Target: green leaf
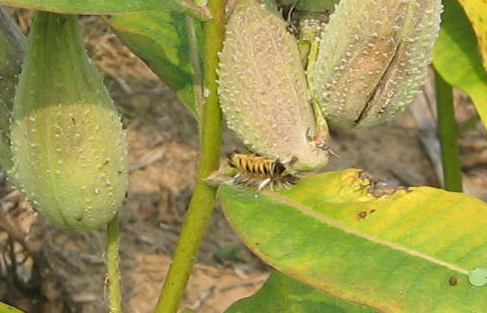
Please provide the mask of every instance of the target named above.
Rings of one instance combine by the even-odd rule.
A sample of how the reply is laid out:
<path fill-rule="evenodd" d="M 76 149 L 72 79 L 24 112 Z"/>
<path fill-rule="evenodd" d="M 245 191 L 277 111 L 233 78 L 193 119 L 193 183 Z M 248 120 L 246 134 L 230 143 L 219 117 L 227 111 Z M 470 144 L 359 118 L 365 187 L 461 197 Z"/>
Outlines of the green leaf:
<path fill-rule="evenodd" d="M 2 302 L 0 302 L 0 313 L 22 313 L 25 311 L 21 311 L 21 310 L 11 306 Z"/>
<path fill-rule="evenodd" d="M 18 81 L 18 77 L 21 71 L 21 67 L 24 54 L 27 44 L 26 38 L 4 8 L 0 6 L 0 161 L 1 165 L 5 170 L 9 171 L 13 166 L 10 148 L 10 124 L 11 114 L 15 92 L 15 87 Z"/>
<path fill-rule="evenodd" d="M 250 297 L 240 300 L 227 309 L 224 313 L 252 313 L 256 312 L 277 313 L 335 313 L 356 312 L 365 313 L 377 311 L 358 304 L 351 303 L 325 293 L 299 281 L 293 279 L 275 270 L 261 289 L 256 293 Z"/>
<path fill-rule="evenodd" d="M 122 40 L 128 46 L 151 67 L 154 72 L 172 89 L 176 92 L 179 97 L 195 116 L 197 116 L 197 104 L 202 98 L 200 67 L 201 61 L 200 55 L 201 47 L 199 40 L 202 36 L 201 25 L 195 22 L 190 18 L 180 13 L 159 11 L 141 13 L 125 14 L 111 16 L 107 21 L 114 31 Z"/>
<path fill-rule="evenodd" d="M 487 69 L 487 22 L 484 20 L 487 15 L 487 3 L 483 0 L 459 0 L 472 24 L 472 26 L 476 34 L 479 46 L 479 51 L 482 56 L 484 68 Z"/>
<path fill-rule="evenodd" d="M 137 12 L 155 10 L 170 10 L 176 12 L 184 12 L 192 16 L 201 20 L 207 20 L 211 18 L 207 8 L 198 6 L 190 0 L 146 0 L 142 1 L 122 0 L 111 0 L 107 1 L 89 0 L 80 1 L 64 0 L 0 0 L 0 4 L 16 7 L 20 7 L 30 9 L 70 14 L 113 14 L 120 13 Z"/>
<path fill-rule="evenodd" d="M 368 306 L 377 310 L 387 312 L 474 312 L 480 308 L 487 308 L 486 288 L 474 288 L 469 284 L 467 274 L 472 269 L 485 266 L 487 262 L 487 205 L 480 200 L 460 193 L 455 193 L 429 187 L 424 187 L 395 190 L 370 181 L 360 170 L 353 170 L 325 173 L 304 178 L 293 188 L 276 192 L 259 192 L 224 184 L 219 187 L 219 197 L 229 222 L 249 247 L 268 264 L 290 276 L 343 299 Z"/>
<path fill-rule="evenodd" d="M 291 0 L 283 0 L 278 3 L 293 7 L 296 9 L 301 10 L 312 12 L 329 11 L 333 11 L 336 4 L 338 4 L 340 0 L 303 0 L 299 1 Z"/>
<path fill-rule="evenodd" d="M 450 84 L 466 92 L 472 99 L 483 121 L 484 125 L 487 125 L 487 72 L 483 66 L 477 45 L 477 41 L 472 27 L 461 6 L 454 0 L 444 0 L 445 11 L 442 17 L 443 22 L 437 42 L 434 51 L 434 66 L 443 78 Z"/>

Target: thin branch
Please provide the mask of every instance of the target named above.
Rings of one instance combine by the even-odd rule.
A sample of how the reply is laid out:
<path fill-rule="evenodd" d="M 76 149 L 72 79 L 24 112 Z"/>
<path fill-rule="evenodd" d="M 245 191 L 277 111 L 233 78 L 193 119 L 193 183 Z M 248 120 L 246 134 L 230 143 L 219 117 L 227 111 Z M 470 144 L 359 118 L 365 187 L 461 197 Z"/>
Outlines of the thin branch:
<path fill-rule="evenodd" d="M 214 171 L 218 168 L 221 140 L 221 114 L 217 92 L 218 86 L 217 79 L 218 53 L 222 47 L 224 27 L 224 0 L 211 0 L 208 7 L 211 14 L 214 18 L 204 24 L 204 84 L 207 91 L 203 113 L 201 132 L 200 136 L 201 140 L 198 175 L 194 193 L 189 206 L 185 222 L 183 226 L 175 252 L 155 312 L 160 313 L 176 313 L 185 291 L 188 280 L 212 213 L 215 201 L 216 188 L 209 186 L 204 180 Z"/>
<path fill-rule="evenodd" d="M 119 217 L 118 212 L 113 219 L 108 223 L 107 230 L 107 279 L 106 284 L 108 299 L 109 313 L 121 313 L 121 282 L 120 284 L 121 276 L 119 266 Z"/>
<path fill-rule="evenodd" d="M 444 189 L 450 191 L 462 192 L 462 185 L 461 168 L 458 144 L 457 140 L 458 136 L 458 129 L 454 115 L 453 96 L 453 91 L 451 86 L 435 71 L 435 80 L 437 104 L 438 120 L 437 128 L 441 146 L 444 177 Z"/>

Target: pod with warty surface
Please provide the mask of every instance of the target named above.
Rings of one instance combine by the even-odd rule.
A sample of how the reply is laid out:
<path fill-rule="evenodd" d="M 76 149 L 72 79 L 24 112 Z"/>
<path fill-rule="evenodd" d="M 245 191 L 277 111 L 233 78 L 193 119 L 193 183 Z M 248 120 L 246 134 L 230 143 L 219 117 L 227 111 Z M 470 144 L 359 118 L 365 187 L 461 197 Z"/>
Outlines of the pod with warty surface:
<path fill-rule="evenodd" d="M 377 125 L 391 118 L 414 100 L 426 78 L 426 67 L 431 61 L 432 51 L 439 29 L 442 6 L 440 0 L 399 0 L 395 1 L 381 0 L 341 0 L 321 37 L 320 49 L 316 60 L 316 64 L 309 76 L 310 87 L 315 89 L 317 97 L 326 119 L 331 124 L 348 128 L 356 127 L 361 128 Z"/>
<path fill-rule="evenodd" d="M 48 220 L 58 226 L 71 229 L 88 230 L 99 228 L 111 220 L 123 203 L 128 184 L 127 146 L 121 120 L 99 74 L 91 63 L 84 49 L 79 32 L 76 16 L 36 11 L 31 27 L 26 55 L 13 106 L 11 129 L 11 141 L 14 166 L 11 172 L 12 180 L 32 203 L 37 211 Z"/>
<path fill-rule="evenodd" d="M 318 122 L 310 102 L 306 78 L 298 50 L 296 39 L 286 31 L 286 24 L 275 8 L 261 3 L 255 0 L 240 0 L 236 5 L 227 23 L 223 49 L 220 55 L 219 80 L 219 91 L 221 106 L 228 125 L 252 151 L 271 158 L 278 158 L 284 162 L 297 158 L 294 169 L 308 171 L 324 167 L 328 161 L 328 130 L 325 124 Z"/>

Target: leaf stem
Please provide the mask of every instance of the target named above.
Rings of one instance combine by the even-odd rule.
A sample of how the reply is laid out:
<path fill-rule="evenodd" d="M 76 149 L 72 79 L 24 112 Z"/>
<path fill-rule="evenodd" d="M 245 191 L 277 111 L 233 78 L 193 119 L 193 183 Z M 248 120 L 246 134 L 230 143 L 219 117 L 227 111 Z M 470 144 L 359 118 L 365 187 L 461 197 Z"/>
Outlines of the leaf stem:
<path fill-rule="evenodd" d="M 212 15 L 204 5 L 197 4 L 190 0 L 175 0 L 175 2 L 179 7 L 183 9 L 184 13 L 200 21 L 208 21 L 210 20 Z"/>
<path fill-rule="evenodd" d="M 117 313 L 121 312 L 121 282 L 120 284 L 121 276 L 119 266 L 119 214 L 117 213 L 113 219 L 108 223 L 107 230 L 107 279 L 106 284 L 108 299 L 109 313 Z"/>
<path fill-rule="evenodd" d="M 314 87 L 313 77 L 312 73 L 314 72 L 319 51 L 320 42 L 314 39 L 320 34 L 318 33 L 313 34 L 308 53 L 307 60 L 306 76 L 308 85 L 308 89 L 310 93 L 310 104 L 312 107 L 313 113 L 315 118 L 316 128 L 311 135 L 314 137 L 316 142 L 322 142 L 328 144 L 330 138 L 328 125 L 322 110 L 319 105 L 317 98 L 317 91 Z"/>
<path fill-rule="evenodd" d="M 435 71 L 436 102 L 437 102 L 438 119 L 437 130 L 441 145 L 442 160 L 444 176 L 444 190 L 462 192 L 462 184 L 461 169 L 459 151 L 457 140 L 458 136 L 458 129 L 454 115 L 453 96 L 453 91 L 451 86 L 443 79 L 439 73 Z"/>
<path fill-rule="evenodd" d="M 198 175 L 194 193 L 190 203 L 186 217 L 173 258 L 173 261 L 169 269 L 155 312 L 160 313 L 175 313 L 184 294 L 187 283 L 215 203 L 216 188 L 212 187 L 205 183 L 204 179 L 219 167 L 221 132 L 221 113 L 218 100 L 217 90 L 218 86 L 217 79 L 218 53 L 222 47 L 224 27 L 224 0 L 210 0 L 208 6 L 213 19 L 204 24 L 204 56 L 203 65 L 206 94 L 200 138 L 201 138 Z"/>

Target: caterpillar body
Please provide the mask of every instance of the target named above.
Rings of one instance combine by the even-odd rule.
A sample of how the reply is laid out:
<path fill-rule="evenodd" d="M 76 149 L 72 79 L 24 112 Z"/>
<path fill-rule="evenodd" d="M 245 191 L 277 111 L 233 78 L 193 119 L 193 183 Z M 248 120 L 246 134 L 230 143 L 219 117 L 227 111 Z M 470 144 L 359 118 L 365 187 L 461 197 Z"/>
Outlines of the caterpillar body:
<path fill-rule="evenodd" d="M 287 162 L 282 162 L 276 158 L 269 158 L 255 154 L 249 154 L 231 153 L 228 155 L 229 159 L 229 164 L 237 170 L 237 173 L 232 177 L 232 181 L 236 184 L 251 187 L 257 187 L 258 190 L 263 190 L 267 185 L 273 190 L 275 189 L 288 188 L 295 184 L 299 179 L 295 171 L 293 170 L 292 166 L 297 160 L 296 156 Z"/>

